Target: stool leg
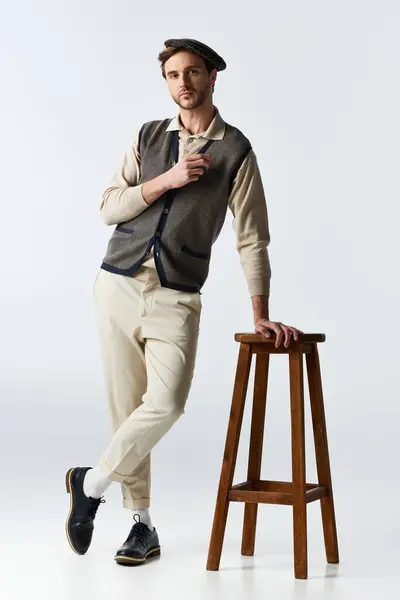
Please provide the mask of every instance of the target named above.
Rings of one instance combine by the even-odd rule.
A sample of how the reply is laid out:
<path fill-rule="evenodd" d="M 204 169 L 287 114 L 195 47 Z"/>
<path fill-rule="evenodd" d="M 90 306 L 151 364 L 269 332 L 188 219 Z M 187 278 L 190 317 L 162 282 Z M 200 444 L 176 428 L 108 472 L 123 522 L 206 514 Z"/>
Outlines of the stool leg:
<path fill-rule="evenodd" d="M 321 499 L 321 508 L 327 563 L 339 563 L 339 558 L 338 543 L 336 525 L 329 455 L 322 386 L 319 357 L 317 344 L 313 344 L 313 352 L 306 355 L 306 359 L 313 427 L 317 469 L 319 484 L 328 487 L 329 496 Z"/>
<path fill-rule="evenodd" d="M 240 346 L 233 395 L 228 426 L 222 466 L 216 503 L 212 530 L 209 547 L 208 558 L 206 568 L 208 570 L 218 570 L 220 561 L 229 505 L 228 494 L 232 484 L 236 462 L 241 427 L 242 423 L 252 356 L 251 344 L 241 343 Z"/>
<path fill-rule="evenodd" d="M 302 352 L 299 348 L 289 353 L 290 390 L 291 406 L 292 468 L 293 519 L 294 557 L 294 564 L 295 578 L 306 579 L 308 575 L 307 542 L 307 516 L 306 493 L 305 435 L 304 408 L 303 358 Z"/>
<path fill-rule="evenodd" d="M 269 366 L 269 354 L 264 353 L 256 355 L 256 361 L 253 402 L 249 452 L 247 480 L 255 483 L 260 481 L 264 430 Z M 243 525 L 241 554 L 249 556 L 254 555 L 256 527 L 258 507 L 258 503 L 252 503 L 246 502 L 244 509 L 244 518 Z"/>

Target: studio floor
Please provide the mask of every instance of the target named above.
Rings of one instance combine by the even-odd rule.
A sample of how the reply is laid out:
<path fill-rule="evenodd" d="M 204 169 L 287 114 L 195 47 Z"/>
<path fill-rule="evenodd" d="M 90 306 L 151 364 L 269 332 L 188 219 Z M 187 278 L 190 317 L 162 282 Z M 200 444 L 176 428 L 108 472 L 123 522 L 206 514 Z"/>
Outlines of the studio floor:
<path fill-rule="evenodd" d="M 307 580 L 295 580 L 293 571 L 291 507 L 260 505 L 259 510 L 255 554 L 251 557 L 240 556 L 240 538 L 244 505 L 231 502 L 219 571 L 210 572 L 205 569 L 214 507 L 214 495 L 208 491 L 196 493 L 188 487 L 184 493 L 185 503 L 179 503 L 179 494 L 171 494 L 164 501 L 159 496 L 151 510 L 153 522 L 159 533 L 162 554 L 143 565 L 132 567 L 118 566 L 113 560 L 114 552 L 124 541 L 132 524 L 131 513 L 121 507 L 119 488 L 110 488 L 96 518 L 93 542 L 87 554 L 82 557 L 73 553 L 65 537 L 64 526 L 70 500 L 62 488 L 62 476 L 49 482 L 40 495 L 25 498 L 7 495 L 0 540 L 1 600 L 19 600 L 25 597 L 44 600 L 100 600 L 121 597 L 138 598 L 142 593 L 147 600 L 159 598 L 188 599 L 288 599 L 307 598 L 351 600 L 358 596 L 365 600 L 396 597 L 400 592 L 398 527 L 392 526 L 390 505 L 380 516 L 369 512 L 374 498 L 363 504 L 349 492 L 345 502 L 338 500 L 337 507 L 340 565 L 327 565 L 325 559 L 319 503 L 308 504 L 308 542 L 309 576 Z"/>

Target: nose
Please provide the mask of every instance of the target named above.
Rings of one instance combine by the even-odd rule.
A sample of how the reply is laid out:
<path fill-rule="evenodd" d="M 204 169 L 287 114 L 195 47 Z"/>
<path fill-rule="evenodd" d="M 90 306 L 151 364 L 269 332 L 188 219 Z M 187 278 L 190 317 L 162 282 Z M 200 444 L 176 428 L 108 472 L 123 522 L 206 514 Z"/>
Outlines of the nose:
<path fill-rule="evenodd" d="M 189 80 L 189 75 L 185 73 L 177 80 L 179 81 L 180 89 L 180 90 L 185 89 Z"/>

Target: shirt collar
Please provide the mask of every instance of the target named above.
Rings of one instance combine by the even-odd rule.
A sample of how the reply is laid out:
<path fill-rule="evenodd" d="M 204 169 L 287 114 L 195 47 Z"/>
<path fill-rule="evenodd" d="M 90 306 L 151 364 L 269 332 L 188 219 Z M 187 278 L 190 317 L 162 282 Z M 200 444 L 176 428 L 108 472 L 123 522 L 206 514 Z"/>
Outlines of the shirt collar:
<path fill-rule="evenodd" d="M 226 125 L 219 112 L 218 108 L 215 105 L 216 113 L 214 117 L 206 131 L 200 134 L 196 134 L 201 137 L 214 140 L 218 140 L 223 139 L 225 132 Z M 190 135 L 181 123 L 179 117 L 179 112 L 171 121 L 166 130 L 167 131 L 174 131 L 178 130 Z"/>

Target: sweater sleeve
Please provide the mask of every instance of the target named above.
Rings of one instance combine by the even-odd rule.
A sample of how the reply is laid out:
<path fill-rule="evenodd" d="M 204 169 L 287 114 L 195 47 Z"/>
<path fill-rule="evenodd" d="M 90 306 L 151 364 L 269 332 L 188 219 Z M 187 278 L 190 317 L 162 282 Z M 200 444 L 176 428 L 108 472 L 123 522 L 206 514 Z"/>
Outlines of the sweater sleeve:
<path fill-rule="evenodd" d="M 268 246 L 270 242 L 269 224 L 265 194 L 256 156 L 253 150 L 249 151 L 237 173 L 229 199 L 229 207 L 234 217 L 233 226 L 236 236 L 236 248 L 240 256 L 240 261 L 247 283 L 250 296 L 259 295 L 270 296 L 270 287 L 271 269 L 268 250 Z"/>
<path fill-rule="evenodd" d="M 137 185 L 140 175 L 139 134 L 140 130 L 138 130 L 132 143 L 125 153 L 121 164 L 115 173 L 109 185 L 103 192 L 100 205 L 100 214 L 106 225 L 112 225 L 127 221 L 135 217 L 145 210 L 148 206 L 143 197 L 142 192 L 142 184 Z"/>

